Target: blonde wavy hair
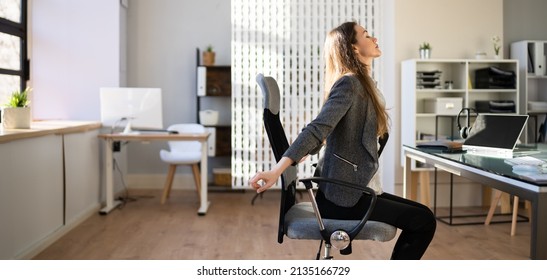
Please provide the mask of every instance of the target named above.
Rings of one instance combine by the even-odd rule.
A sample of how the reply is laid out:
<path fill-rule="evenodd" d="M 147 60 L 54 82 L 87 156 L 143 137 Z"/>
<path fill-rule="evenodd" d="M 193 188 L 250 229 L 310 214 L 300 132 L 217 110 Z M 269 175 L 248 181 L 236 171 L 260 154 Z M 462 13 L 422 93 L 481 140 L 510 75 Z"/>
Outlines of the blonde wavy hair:
<path fill-rule="evenodd" d="M 353 49 L 353 44 L 357 43 L 355 27 L 358 23 L 354 22 L 346 22 L 335 28 L 328 33 L 326 38 L 324 47 L 326 68 L 325 71 L 325 100 L 329 97 L 330 91 L 335 82 L 344 75 L 349 74 L 355 75 L 361 83 L 364 89 L 364 94 L 368 96 L 374 105 L 378 121 L 377 126 L 377 136 L 381 136 L 388 132 L 389 128 L 389 118 L 385 106 L 378 93 L 374 81 L 371 77 L 367 66 L 360 61 Z"/>

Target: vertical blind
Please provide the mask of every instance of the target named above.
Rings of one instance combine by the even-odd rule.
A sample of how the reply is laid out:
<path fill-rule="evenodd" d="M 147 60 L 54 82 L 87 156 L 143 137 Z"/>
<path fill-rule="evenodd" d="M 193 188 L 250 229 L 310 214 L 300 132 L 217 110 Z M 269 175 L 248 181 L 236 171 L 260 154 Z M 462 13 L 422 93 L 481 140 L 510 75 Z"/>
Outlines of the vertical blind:
<path fill-rule="evenodd" d="M 324 62 L 322 58 L 324 40 L 327 32 L 345 21 L 355 21 L 362 25 L 374 36 L 379 37 L 379 0 L 265 0 L 261 1 L 249 0 L 232 0 L 232 160 L 232 187 L 237 188 L 247 188 L 249 178 L 258 171 L 271 169 L 275 162 L 262 121 L 263 108 L 262 101 L 262 93 L 256 82 L 256 75 L 261 72 L 266 76 L 271 76 L 277 80 L 281 93 L 281 104 L 280 117 L 290 144 L 294 140 L 302 129 L 318 114 L 323 102 Z M 313 156 L 298 166 L 299 177 L 307 177 L 313 174 L 312 162 L 317 162 L 317 156 Z M 373 74 L 380 73 L 379 65 L 373 65 Z M 379 82 L 377 74 L 374 78 Z"/>

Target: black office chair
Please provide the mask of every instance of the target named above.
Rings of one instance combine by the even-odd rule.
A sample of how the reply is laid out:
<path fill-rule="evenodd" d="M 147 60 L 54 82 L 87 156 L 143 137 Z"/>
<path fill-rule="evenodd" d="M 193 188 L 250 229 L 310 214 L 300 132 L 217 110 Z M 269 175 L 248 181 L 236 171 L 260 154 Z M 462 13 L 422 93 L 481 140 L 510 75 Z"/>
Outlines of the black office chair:
<path fill-rule="evenodd" d="M 349 220 L 323 219 L 318 210 L 313 191 L 313 183 L 328 182 L 337 184 L 352 188 L 358 188 L 353 184 L 331 178 L 314 177 L 297 180 L 297 166 L 291 166 L 283 172 L 281 179 L 282 183 L 281 190 L 281 200 L 278 231 L 278 242 L 282 243 L 285 235 L 292 239 L 302 239 L 321 240 L 317 256 L 319 260 L 323 241 L 325 245 L 324 259 L 331 259 L 331 247 L 338 249 L 341 254 L 351 254 L 351 242 L 355 239 L 365 240 L 390 241 L 395 237 L 397 229 L 390 225 L 380 222 L 368 220 L 377 199 L 375 192 L 366 186 L 363 195 L 369 195 L 372 199 L 369 209 L 361 220 Z M 271 77 L 266 77 L 262 74 L 258 74 L 256 79 L 263 93 L 264 99 L 264 106 L 263 121 L 276 161 L 279 161 L 289 146 L 284 130 L 279 118 L 280 98 L 280 92 L 276 81 Z M 298 182 L 302 182 L 309 196 L 310 202 L 303 202 L 297 203 L 295 196 Z M 380 153 L 388 137 L 384 137 L 381 146 Z M 364 189 L 360 185 L 359 190 Z"/>

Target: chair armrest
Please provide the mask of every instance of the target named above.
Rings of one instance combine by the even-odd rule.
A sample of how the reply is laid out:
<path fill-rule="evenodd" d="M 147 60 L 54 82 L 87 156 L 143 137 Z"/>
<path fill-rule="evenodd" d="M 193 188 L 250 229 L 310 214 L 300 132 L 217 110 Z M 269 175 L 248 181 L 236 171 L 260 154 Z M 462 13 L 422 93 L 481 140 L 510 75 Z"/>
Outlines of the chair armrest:
<path fill-rule="evenodd" d="M 351 230 L 347 232 L 349 236 L 351 241 L 352 241 L 363 228 L 370 216 L 375 205 L 377 200 L 377 196 L 375 192 L 370 188 L 365 186 L 361 186 L 348 182 L 335 179 L 320 177 L 309 177 L 311 178 L 300 179 L 299 181 L 303 183 L 305 187 L 308 191 L 310 195 L 310 199 L 312 200 L 312 205 L 314 205 L 314 210 L 322 231 L 322 235 L 326 242 L 329 242 L 330 236 L 333 233 L 326 233 L 323 225 L 322 219 L 316 205 L 315 198 L 310 190 L 313 188 L 312 182 L 318 183 L 321 182 L 326 182 L 335 184 L 347 187 L 358 190 L 363 192 L 363 194 L 367 194 L 371 196 L 371 202 L 365 214 L 358 224 Z"/>

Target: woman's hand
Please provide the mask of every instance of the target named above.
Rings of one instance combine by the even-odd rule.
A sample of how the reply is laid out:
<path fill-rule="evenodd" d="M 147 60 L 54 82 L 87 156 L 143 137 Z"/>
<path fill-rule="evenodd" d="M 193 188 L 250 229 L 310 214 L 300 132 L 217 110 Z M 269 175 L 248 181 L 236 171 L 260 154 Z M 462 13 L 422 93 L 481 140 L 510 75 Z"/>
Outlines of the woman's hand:
<path fill-rule="evenodd" d="M 270 171 L 259 172 L 252 177 L 249 181 L 250 186 L 254 189 L 259 193 L 263 192 L 273 186 L 277 181 L 283 172 L 288 166 L 292 165 L 293 161 L 287 157 L 283 157 Z"/>
<path fill-rule="evenodd" d="M 257 191 L 257 193 L 259 193 L 263 192 L 273 186 L 277 181 L 280 176 L 280 174 L 275 173 L 275 172 L 271 170 L 269 171 L 259 172 L 252 177 L 249 182 L 251 187 Z"/>

